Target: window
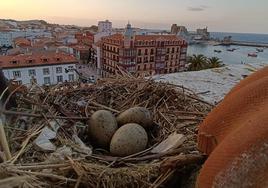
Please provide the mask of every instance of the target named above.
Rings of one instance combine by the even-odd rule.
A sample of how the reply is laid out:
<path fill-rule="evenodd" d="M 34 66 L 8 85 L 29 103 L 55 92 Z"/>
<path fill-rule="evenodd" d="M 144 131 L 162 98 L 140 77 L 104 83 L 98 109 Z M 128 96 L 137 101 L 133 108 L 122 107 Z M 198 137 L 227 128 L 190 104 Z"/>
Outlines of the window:
<path fill-rule="evenodd" d="M 140 57 L 138 57 L 138 63 L 141 63 L 142 62 L 142 58 Z"/>
<path fill-rule="evenodd" d="M 147 69 L 147 65 L 145 63 L 144 68 L 145 71 Z"/>
<path fill-rule="evenodd" d="M 29 71 L 28 69 L 29 76 L 35 76 L 36 74 L 35 70 L 34 69 L 30 69 Z"/>
<path fill-rule="evenodd" d="M 63 82 L 63 76 L 57 76 L 57 80 L 58 84 L 59 82 Z"/>
<path fill-rule="evenodd" d="M 50 77 L 44 77 L 44 84 L 46 85 L 50 85 Z"/>
<path fill-rule="evenodd" d="M 151 49 L 151 50 L 150 54 L 154 54 L 154 49 Z"/>
<path fill-rule="evenodd" d="M 13 74 L 14 78 L 20 78 L 21 76 L 21 72 L 19 71 L 13 71 Z"/>
<path fill-rule="evenodd" d="M 149 62 L 148 61 L 148 57 L 145 57 L 144 60 L 145 63 Z"/>
<path fill-rule="evenodd" d="M 173 49 L 172 47 L 172 53 L 176 52 L 175 51 L 174 47 Z"/>
<path fill-rule="evenodd" d="M 74 76 L 75 75 L 71 74 L 69 76 L 68 74 L 69 81 L 72 82 L 74 81 Z"/>
<path fill-rule="evenodd" d="M 141 49 L 138 50 L 138 55 L 141 55 Z"/>
<path fill-rule="evenodd" d="M 145 55 L 148 55 L 148 49 L 145 49 Z"/>
<path fill-rule="evenodd" d="M 37 82 L 38 81 L 34 78 L 30 79 L 30 81 L 31 84 L 36 84 Z"/>
<path fill-rule="evenodd" d="M 68 66 L 68 69 L 73 69 L 75 67 L 72 66 Z"/>
<path fill-rule="evenodd" d="M 45 58 L 44 57 L 43 62 L 48 62 L 48 60 L 49 59 Z"/>
<path fill-rule="evenodd" d="M 56 67 L 56 73 L 62 73 L 62 67 Z"/>
<path fill-rule="evenodd" d="M 18 85 L 22 85 L 22 80 L 18 80 L 17 83 Z"/>
<path fill-rule="evenodd" d="M 49 75 L 50 73 L 49 72 L 49 68 L 44 68 L 43 71 L 44 76 L 45 75 Z"/>

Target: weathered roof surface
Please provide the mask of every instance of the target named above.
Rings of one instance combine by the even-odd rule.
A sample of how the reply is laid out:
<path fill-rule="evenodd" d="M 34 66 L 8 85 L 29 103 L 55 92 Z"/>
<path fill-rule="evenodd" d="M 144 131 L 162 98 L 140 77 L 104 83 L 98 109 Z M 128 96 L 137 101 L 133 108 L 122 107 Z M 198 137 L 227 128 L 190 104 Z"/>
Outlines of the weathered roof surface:
<path fill-rule="evenodd" d="M 39 53 L 41 54 L 25 55 L 25 54 L 6 56 L 0 56 L 0 67 L 4 69 L 9 68 L 32 67 L 37 66 L 42 66 L 58 64 L 63 64 L 76 63 L 77 61 L 75 57 L 74 56 L 63 53 Z"/>
<path fill-rule="evenodd" d="M 87 51 L 91 48 L 89 46 L 83 45 L 70 45 L 70 47 L 78 51 Z"/>
<path fill-rule="evenodd" d="M 15 38 L 14 41 L 15 45 L 20 46 L 31 46 L 31 41 L 28 40 L 28 39 L 21 37 L 17 37 L 19 38 Z"/>
<path fill-rule="evenodd" d="M 147 40 L 159 40 L 174 41 L 182 41 L 183 39 L 175 35 L 136 35 L 135 38 L 135 40 L 142 40 L 140 41 Z"/>
<path fill-rule="evenodd" d="M 180 41 L 185 40 L 180 37 L 175 35 L 135 35 L 135 40 L 142 41 L 158 40 L 175 41 Z M 119 40 L 123 40 L 124 38 L 123 34 L 113 34 L 113 35 L 105 37 L 102 38 L 106 39 Z"/>
<path fill-rule="evenodd" d="M 249 75 L 262 68 L 265 66 L 268 66 L 268 63 L 254 63 L 250 64 L 235 64 L 237 65 L 232 64 L 219 68 L 203 70 L 202 71 L 186 72 L 175 73 L 163 75 L 157 75 L 153 78 L 158 81 L 171 83 L 177 85 L 182 85 L 192 90 L 205 100 L 211 103 L 217 103 L 222 100 L 227 93 L 239 82 L 243 79 L 243 76 Z"/>

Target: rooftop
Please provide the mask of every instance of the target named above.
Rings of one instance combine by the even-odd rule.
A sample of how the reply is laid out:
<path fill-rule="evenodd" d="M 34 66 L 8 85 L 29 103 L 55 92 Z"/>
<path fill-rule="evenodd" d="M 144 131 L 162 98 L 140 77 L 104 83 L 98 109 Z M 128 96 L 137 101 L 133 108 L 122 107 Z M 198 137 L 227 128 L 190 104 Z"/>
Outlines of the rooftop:
<path fill-rule="evenodd" d="M 74 56 L 63 53 L 47 53 L 45 54 L 41 53 L 39 54 L 28 55 L 24 54 L 14 55 L 4 56 L 0 56 L 0 68 L 6 69 L 9 68 L 20 68 L 25 67 L 44 66 L 50 65 L 63 64 L 76 63 L 77 61 L 75 57 Z"/>
<path fill-rule="evenodd" d="M 159 41 L 157 40 L 162 41 L 184 41 L 184 39 L 178 36 L 174 35 L 135 35 L 135 41 Z M 113 35 L 105 37 L 103 37 L 104 41 L 105 39 L 108 40 L 118 40 L 120 41 L 124 39 L 124 36 L 121 34 L 113 34 Z"/>
<path fill-rule="evenodd" d="M 162 75 L 157 75 L 153 77 L 154 80 L 168 83 L 180 86 L 182 85 L 190 89 L 196 93 L 200 97 L 209 102 L 213 104 L 220 102 L 229 91 L 246 76 L 247 76 L 264 67 L 268 65 L 268 62 L 264 63 L 260 63 L 240 64 L 229 64 L 225 66 L 220 68 L 201 70 L 202 71 L 184 72 Z"/>
<path fill-rule="evenodd" d="M 175 35 L 136 35 L 135 38 L 135 40 L 142 40 L 140 41 L 147 40 L 156 40 L 171 41 L 180 41 L 185 40 L 180 37 Z"/>
<path fill-rule="evenodd" d="M 14 39 L 14 43 L 18 46 L 31 46 L 31 41 L 28 40 L 28 39 L 20 37 Z"/>
<path fill-rule="evenodd" d="M 85 45 L 71 45 L 70 47 L 78 51 L 88 51 L 90 47 Z"/>

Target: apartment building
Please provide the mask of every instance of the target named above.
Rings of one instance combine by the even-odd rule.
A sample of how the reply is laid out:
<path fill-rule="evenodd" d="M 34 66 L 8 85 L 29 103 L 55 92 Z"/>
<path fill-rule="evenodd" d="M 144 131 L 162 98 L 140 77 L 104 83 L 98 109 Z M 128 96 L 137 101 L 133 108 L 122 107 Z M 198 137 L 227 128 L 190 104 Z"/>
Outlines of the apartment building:
<path fill-rule="evenodd" d="M 140 76 L 148 76 L 157 74 L 161 74 L 172 73 L 180 71 L 185 70 L 187 47 L 187 42 L 182 38 L 178 36 L 174 35 L 135 35 L 132 29 L 130 24 L 128 24 L 125 30 L 124 34 L 116 34 L 102 38 L 101 43 L 101 57 L 102 75 L 105 77 L 114 74 L 118 71 L 118 67 L 131 73 Z"/>
<path fill-rule="evenodd" d="M 109 32 L 107 33 L 112 32 L 112 22 L 111 22 L 108 20 L 104 21 L 99 21 L 98 24 L 98 31 L 99 33 L 104 32 Z"/>
<path fill-rule="evenodd" d="M 53 85 L 64 82 L 72 82 L 78 80 L 76 73 L 72 71 L 65 71 L 65 69 L 72 70 L 76 68 L 77 61 L 76 58 L 70 55 L 62 53 L 49 53 L 47 54 L 43 54 L 25 55 L 25 54 L 9 56 L 0 56 L 0 67 L 5 77 L 9 80 L 14 80 L 21 84 L 27 84 L 36 83 L 41 86 L 44 85 Z"/>
<path fill-rule="evenodd" d="M 12 33 L 8 31 L 0 31 L 0 47 L 3 46 L 7 46 L 5 47 L 10 46 L 12 46 L 12 42 L 13 38 L 12 37 Z"/>
<path fill-rule="evenodd" d="M 111 22 L 107 20 L 105 21 L 99 21 L 98 24 L 98 31 L 94 36 L 94 43 L 95 43 L 99 42 L 102 38 L 103 37 L 109 36 L 113 34 L 114 34 L 112 27 L 112 22 Z"/>

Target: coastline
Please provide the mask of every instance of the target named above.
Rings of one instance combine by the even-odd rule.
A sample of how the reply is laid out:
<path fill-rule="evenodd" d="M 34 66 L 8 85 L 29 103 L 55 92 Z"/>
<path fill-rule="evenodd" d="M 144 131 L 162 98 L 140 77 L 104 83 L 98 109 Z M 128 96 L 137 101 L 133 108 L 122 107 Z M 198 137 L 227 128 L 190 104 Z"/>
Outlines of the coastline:
<path fill-rule="evenodd" d="M 218 45 L 218 43 L 214 41 L 208 41 L 203 43 L 197 44 L 192 44 L 188 46 L 188 56 L 195 54 L 202 54 L 207 57 L 217 57 L 225 64 L 241 64 L 241 62 L 249 64 L 253 63 L 266 62 L 268 61 L 268 48 L 263 49 L 263 52 L 258 52 L 256 47 L 240 46 L 230 45 L 232 46 L 222 46 Z M 254 54 L 255 56 L 256 57 L 251 57 L 250 54 Z"/>

